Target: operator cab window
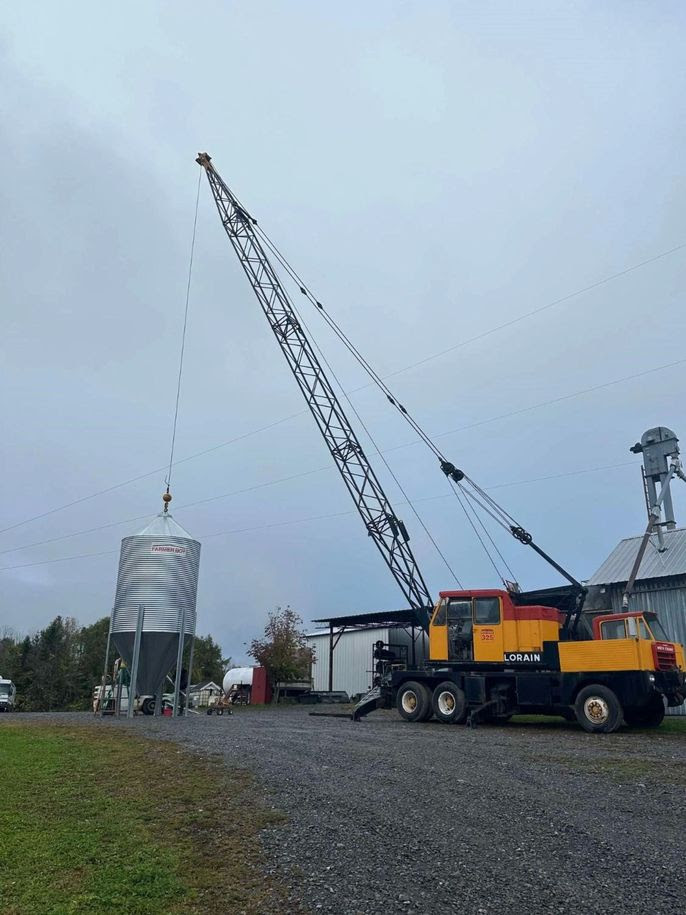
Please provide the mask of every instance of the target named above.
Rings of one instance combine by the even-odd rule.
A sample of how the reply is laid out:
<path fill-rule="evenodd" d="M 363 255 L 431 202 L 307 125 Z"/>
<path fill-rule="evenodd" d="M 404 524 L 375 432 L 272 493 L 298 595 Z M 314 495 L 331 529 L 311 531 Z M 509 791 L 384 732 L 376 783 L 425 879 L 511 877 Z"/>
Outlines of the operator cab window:
<path fill-rule="evenodd" d="M 483 597 L 474 599 L 474 622 L 478 625 L 498 624 L 500 621 L 500 600 L 496 597 Z"/>
<path fill-rule="evenodd" d="M 625 621 L 622 619 L 602 622 L 601 625 L 602 638 L 606 640 L 611 639 L 622 639 L 626 638 L 626 634 Z"/>
<path fill-rule="evenodd" d="M 471 621 L 472 617 L 472 604 L 471 600 L 457 599 L 450 599 L 448 605 L 448 621 L 451 623 L 468 620 Z"/>
<path fill-rule="evenodd" d="M 446 626 L 446 621 L 447 599 L 443 598 L 440 602 L 433 619 L 433 626 Z"/>

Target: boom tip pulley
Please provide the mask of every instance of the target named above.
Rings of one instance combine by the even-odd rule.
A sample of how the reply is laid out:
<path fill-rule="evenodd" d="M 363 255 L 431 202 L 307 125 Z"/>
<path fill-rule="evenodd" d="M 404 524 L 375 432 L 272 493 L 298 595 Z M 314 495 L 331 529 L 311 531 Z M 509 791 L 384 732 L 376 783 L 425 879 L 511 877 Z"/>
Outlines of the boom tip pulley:
<path fill-rule="evenodd" d="M 196 158 L 196 162 L 200 165 L 207 169 L 211 168 L 211 158 L 208 153 L 204 152 L 200 152 Z"/>

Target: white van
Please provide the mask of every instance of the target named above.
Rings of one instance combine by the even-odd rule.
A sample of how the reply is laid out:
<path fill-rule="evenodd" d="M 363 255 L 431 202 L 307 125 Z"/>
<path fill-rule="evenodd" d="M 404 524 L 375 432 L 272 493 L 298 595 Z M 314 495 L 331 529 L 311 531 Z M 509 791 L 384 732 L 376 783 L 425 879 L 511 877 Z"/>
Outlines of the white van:
<path fill-rule="evenodd" d="M 16 688 L 14 684 L 11 680 L 0 677 L 0 712 L 14 711 L 15 706 L 16 694 Z"/>

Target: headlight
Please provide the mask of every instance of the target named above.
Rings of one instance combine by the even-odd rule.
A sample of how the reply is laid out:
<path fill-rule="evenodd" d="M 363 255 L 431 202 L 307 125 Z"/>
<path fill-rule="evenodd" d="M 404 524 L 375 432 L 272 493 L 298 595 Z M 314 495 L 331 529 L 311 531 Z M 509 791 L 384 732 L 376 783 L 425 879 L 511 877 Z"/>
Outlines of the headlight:
<path fill-rule="evenodd" d="M 654 684 L 656 679 L 654 674 L 650 673 L 648 675 L 649 682 L 652 684 Z"/>

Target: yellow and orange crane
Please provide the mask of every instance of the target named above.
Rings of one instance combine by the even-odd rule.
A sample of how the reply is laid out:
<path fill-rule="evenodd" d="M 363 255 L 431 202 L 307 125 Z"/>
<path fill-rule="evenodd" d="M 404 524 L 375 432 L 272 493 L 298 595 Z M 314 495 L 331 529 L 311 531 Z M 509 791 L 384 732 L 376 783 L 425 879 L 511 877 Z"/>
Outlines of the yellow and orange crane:
<path fill-rule="evenodd" d="M 576 720 L 589 732 L 612 732 L 621 725 L 659 726 L 668 706 L 679 706 L 686 697 L 684 649 L 667 638 L 654 612 L 627 612 L 595 618 L 590 632 L 579 624 L 587 589 L 534 541 L 530 533 L 440 450 L 357 349 L 218 174 L 208 153 L 200 153 L 196 161 L 205 171 L 221 222 L 364 524 L 414 614 L 415 622 L 429 634 L 429 658 L 420 668 L 400 669 L 393 664 L 356 708 L 352 717 L 358 719 L 379 706 L 395 705 L 405 721 L 421 722 L 433 717 L 445 724 L 506 719 L 515 713 L 556 714 Z M 441 591 L 437 600 L 433 600 L 410 546 L 408 529 L 395 513 L 304 328 L 303 323 L 272 262 L 269 253 L 321 315 L 389 401 L 433 453 L 463 508 L 465 499 L 542 557 L 570 583 L 558 601 L 543 603 L 538 592 L 521 593 L 518 588 Z"/>

